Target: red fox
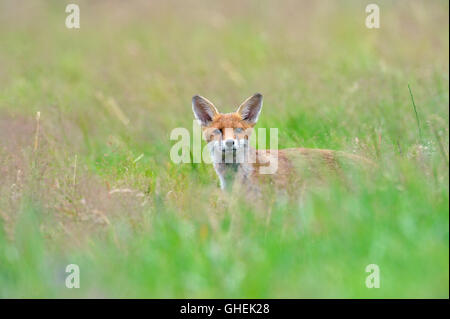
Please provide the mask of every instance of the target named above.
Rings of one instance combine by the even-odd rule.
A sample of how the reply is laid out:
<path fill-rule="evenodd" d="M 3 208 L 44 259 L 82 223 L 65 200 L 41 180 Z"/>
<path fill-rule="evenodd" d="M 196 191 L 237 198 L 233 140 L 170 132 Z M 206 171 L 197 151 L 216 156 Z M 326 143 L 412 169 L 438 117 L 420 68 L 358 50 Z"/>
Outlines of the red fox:
<path fill-rule="evenodd" d="M 236 183 L 250 188 L 260 190 L 259 185 L 266 183 L 273 185 L 277 188 L 300 187 L 302 183 L 311 178 L 316 179 L 326 176 L 333 172 L 338 172 L 343 159 L 353 162 L 371 162 L 359 156 L 336 151 L 323 149 L 294 148 L 279 150 L 255 150 L 249 144 L 249 138 L 253 128 L 257 121 L 262 109 L 263 99 L 262 94 L 256 93 L 244 101 L 238 108 L 236 112 L 224 114 L 219 112 L 212 102 L 201 96 L 195 95 L 192 99 L 192 106 L 195 117 L 202 128 L 204 137 L 210 148 L 212 161 L 222 189 L 231 190 Z M 273 163 L 274 170 L 266 170 Z"/>

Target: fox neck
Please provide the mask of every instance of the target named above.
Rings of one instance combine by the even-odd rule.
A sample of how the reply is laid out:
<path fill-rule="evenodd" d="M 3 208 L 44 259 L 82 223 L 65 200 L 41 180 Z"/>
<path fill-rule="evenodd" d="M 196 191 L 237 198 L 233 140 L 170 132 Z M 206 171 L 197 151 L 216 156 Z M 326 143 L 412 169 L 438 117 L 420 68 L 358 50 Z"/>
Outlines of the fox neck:
<path fill-rule="evenodd" d="M 231 190 L 233 185 L 237 181 L 243 183 L 247 180 L 253 168 L 251 164 L 243 162 L 245 163 L 219 163 L 213 164 L 220 181 L 220 185 L 221 189 L 226 190 Z"/>
<path fill-rule="evenodd" d="M 245 161 L 234 163 L 214 163 L 214 167 L 220 181 L 220 185 L 221 189 L 230 191 L 237 180 L 243 185 L 250 176 L 253 170 L 253 165 L 246 159 Z M 251 148 L 248 148 L 249 151 L 255 151 Z"/>

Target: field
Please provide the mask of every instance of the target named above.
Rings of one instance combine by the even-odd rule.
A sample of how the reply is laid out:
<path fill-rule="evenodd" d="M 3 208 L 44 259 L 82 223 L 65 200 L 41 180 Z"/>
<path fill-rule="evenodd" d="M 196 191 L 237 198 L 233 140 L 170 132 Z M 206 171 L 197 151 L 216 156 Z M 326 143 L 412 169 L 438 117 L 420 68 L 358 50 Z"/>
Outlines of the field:
<path fill-rule="evenodd" d="M 0 1 L 0 297 L 5 298 L 369 298 L 449 298 L 449 1 L 376 1 L 380 7 L 380 29 L 367 29 L 364 1 L 106 1 L 71 1 L 80 5 L 80 29 L 66 29 L 65 1 L 7 1 Z M 365 156 L 378 164 L 375 174 L 354 175 L 349 187 L 338 181 L 295 202 L 275 197 L 262 208 L 239 198 L 229 198 L 220 192 L 217 176 L 210 164 L 174 164 L 170 159 L 170 132 L 177 127 L 193 128 L 191 97 L 198 93 L 213 101 L 222 112 L 233 112 L 240 102 L 257 91 L 264 95 L 264 106 L 257 128 L 279 128 L 279 147 L 305 147 L 334 149 Z M 80 270 L 80 289 L 66 289 L 66 265 L 77 264 Z M 366 265 L 377 264 L 380 270 L 380 288 L 366 288 Z"/>

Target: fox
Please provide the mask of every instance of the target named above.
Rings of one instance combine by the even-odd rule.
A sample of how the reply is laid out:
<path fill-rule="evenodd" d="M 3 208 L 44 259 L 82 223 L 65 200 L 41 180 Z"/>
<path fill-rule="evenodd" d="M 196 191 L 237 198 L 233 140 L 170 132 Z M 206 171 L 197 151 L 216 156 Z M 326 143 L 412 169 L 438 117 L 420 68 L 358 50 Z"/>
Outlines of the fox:
<path fill-rule="evenodd" d="M 371 161 L 363 157 L 345 152 L 326 149 L 298 148 L 291 148 L 276 150 L 272 149 L 264 150 L 256 149 L 250 146 L 249 139 L 261 113 L 263 102 L 263 96 L 259 93 L 255 93 L 244 101 L 233 113 L 220 113 L 213 103 L 203 96 L 195 95 L 192 99 L 192 107 L 195 118 L 202 129 L 203 137 L 206 141 L 209 148 L 213 165 L 219 180 L 221 189 L 227 191 L 233 190 L 238 185 L 259 193 L 264 185 L 271 185 L 278 189 L 289 190 L 301 188 L 307 182 L 314 180 L 323 180 L 331 174 L 339 175 L 340 168 L 346 161 L 355 164 L 371 165 Z M 267 169 L 274 162 L 275 169 L 267 173 Z"/>

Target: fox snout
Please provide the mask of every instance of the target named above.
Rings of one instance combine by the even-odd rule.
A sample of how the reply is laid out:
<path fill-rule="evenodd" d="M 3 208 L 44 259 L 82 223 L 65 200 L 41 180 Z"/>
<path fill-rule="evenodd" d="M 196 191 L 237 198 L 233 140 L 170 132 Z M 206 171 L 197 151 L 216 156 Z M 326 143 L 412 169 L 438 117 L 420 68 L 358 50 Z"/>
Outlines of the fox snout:
<path fill-rule="evenodd" d="M 225 139 L 224 146 L 224 150 L 235 150 L 236 148 L 236 141 L 233 139 L 227 139 L 226 141 Z"/>
<path fill-rule="evenodd" d="M 235 151 L 241 147 L 242 146 L 244 146 L 244 140 L 246 136 L 242 136 L 242 134 L 238 134 L 237 129 L 233 128 L 226 128 L 221 130 L 223 133 L 221 141 L 221 148 L 223 152 L 231 151 Z"/>
<path fill-rule="evenodd" d="M 246 139 L 239 139 L 235 138 L 237 139 L 227 139 L 222 142 L 222 146 L 221 148 L 222 152 L 231 152 L 231 151 L 235 152 L 244 148 L 248 146 L 248 143 Z"/>
<path fill-rule="evenodd" d="M 227 139 L 212 141 L 210 141 L 209 144 L 212 149 L 213 150 L 217 152 L 228 153 L 235 153 L 238 151 L 242 150 L 249 145 L 246 139 L 230 138 L 231 139 Z"/>

